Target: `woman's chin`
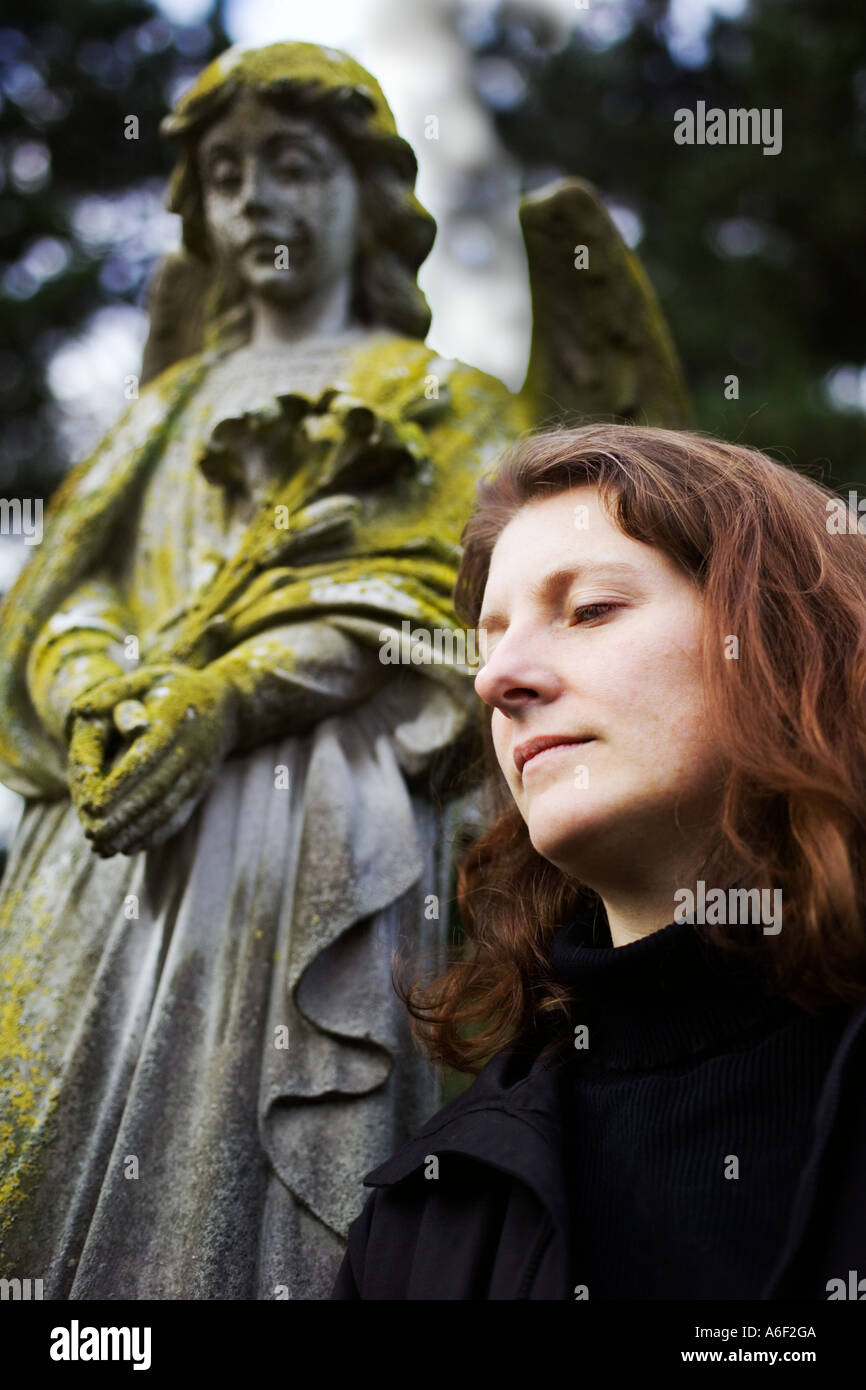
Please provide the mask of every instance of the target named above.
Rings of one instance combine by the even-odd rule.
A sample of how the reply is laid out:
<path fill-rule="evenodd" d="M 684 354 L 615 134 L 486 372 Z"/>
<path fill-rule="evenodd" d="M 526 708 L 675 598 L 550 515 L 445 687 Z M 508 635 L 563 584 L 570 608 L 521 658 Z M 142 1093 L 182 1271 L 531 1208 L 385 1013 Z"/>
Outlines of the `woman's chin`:
<path fill-rule="evenodd" d="M 611 822 L 603 806 L 587 801 L 578 807 L 573 802 L 574 792 L 566 792 L 559 797 L 561 804 L 557 805 L 554 796 L 544 797 L 545 805 L 538 804 L 530 808 L 527 823 L 530 839 L 536 851 L 565 872 L 574 872 L 573 865 L 576 860 L 582 859 L 587 847 Z"/>

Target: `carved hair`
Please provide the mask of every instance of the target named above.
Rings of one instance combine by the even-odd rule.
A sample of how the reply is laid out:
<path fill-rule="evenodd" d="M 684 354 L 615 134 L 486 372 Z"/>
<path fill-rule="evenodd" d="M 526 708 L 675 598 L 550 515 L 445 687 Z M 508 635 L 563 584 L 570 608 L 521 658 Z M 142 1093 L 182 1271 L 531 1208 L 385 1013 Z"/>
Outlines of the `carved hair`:
<path fill-rule="evenodd" d="M 696 924 L 697 933 L 720 948 L 757 958 L 772 989 L 810 1012 L 828 1004 L 866 1000 L 866 538 L 854 527 L 835 535 L 828 524 L 829 489 L 757 451 L 694 433 L 636 426 L 601 424 L 528 436 L 512 447 L 495 476 L 481 480 L 475 510 L 461 536 L 464 552 L 455 590 L 456 609 L 467 626 L 477 624 L 494 544 L 506 524 L 525 503 L 582 485 L 596 486 L 612 520 L 626 535 L 657 548 L 681 567 L 702 594 L 704 608 L 703 671 L 711 720 L 730 764 L 717 822 L 699 877 L 710 885 L 782 888 L 785 926 L 778 936 L 728 925 Z M 429 984 L 396 985 L 412 1015 L 413 1032 L 431 1056 L 467 1072 L 513 1041 L 543 1032 L 561 1045 L 567 994 L 548 971 L 549 943 L 557 928 L 580 906 L 599 901 L 587 887 L 571 879 L 536 851 L 495 758 L 490 732 L 490 706 L 484 705 L 483 732 L 493 798 L 488 827 L 460 863 L 457 892 L 466 942 L 453 966 Z M 739 638 L 739 660 L 726 659 L 725 639 L 731 633 Z"/>
<path fill-rule="evenodd" d="M 181 151 L 171 178 L 167 206 L 182 218 L 184 251 L 166 257 L 156 275 L 151 295 L 151 337 L 146 350 L 144 376 L 151 377 L 181 356 L 228 337 L 246 337 L 249 319 L 243 283 L 230 271 L 215 266 L 209 247 L 198 168 L 198 150 L 202 136 L 245 89 L 282 110 L 319 119 L 351 163 L 359 180 L 360 238 L 352 308 L 359 320 L 423 340 L 430 327 L 431 313 L 417 282 L 417 272 L 435 240 L 435 221 L 413 194 L 417 165 L 412 147 L 397 134 L 392 114 L 374 78 L 345 54 L 308 44 L 277 44 L 259 49 L 231 49 L 208 67 L 162 123 L 161 131 L 179 144 Z"/>

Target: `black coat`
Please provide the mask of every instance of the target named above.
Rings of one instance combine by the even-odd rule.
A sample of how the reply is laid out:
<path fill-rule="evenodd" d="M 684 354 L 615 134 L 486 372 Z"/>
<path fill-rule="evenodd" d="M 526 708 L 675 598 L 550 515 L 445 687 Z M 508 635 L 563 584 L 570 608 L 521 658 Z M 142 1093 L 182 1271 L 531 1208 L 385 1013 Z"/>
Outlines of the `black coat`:
<path fill-rule="evenodd" d="M 525 1045 L 497 1053 L 463 1093 L 443 1107 L 393 1156 L 365 1176 L 364 1184 L 374 1189 L 349 1230 L 348 1246 L 331 1299 L 560 1300 L 574 1298 L 562 1124 L 565 1057 L 528 1057 Z M 864 1280 L 859 1296 L 866 1300 L 866 1009 L 854 1009 L 829 1067 L 815 1112 L 813 1137 L 791 1212 L 787 1236 L 761 1298 L 827 1300 L 830 1279 Z"/>

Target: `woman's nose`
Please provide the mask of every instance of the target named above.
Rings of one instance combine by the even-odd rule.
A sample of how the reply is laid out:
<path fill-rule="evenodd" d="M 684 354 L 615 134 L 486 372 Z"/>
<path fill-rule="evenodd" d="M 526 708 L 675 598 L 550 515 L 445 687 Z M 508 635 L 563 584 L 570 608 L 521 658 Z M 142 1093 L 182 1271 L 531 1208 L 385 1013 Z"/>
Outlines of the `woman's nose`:
<path fill-rule="evenodd" d="M 526 639 L 519 645 L 509 634 L 498 641 L 495 648 L 476 675 L 474 683 L 476 692 L 485 703 L 509 713 L 539 695 L 551 678 L 529 648 Z"/>

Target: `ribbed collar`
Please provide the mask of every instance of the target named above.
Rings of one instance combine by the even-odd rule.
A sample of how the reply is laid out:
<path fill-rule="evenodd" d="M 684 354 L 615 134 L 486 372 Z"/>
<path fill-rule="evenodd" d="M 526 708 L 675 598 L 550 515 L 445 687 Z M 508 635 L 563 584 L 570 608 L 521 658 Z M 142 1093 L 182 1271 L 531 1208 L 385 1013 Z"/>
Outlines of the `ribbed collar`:
<path fill-rule="evenodd" d="M 550 960 L 555 975 L 570 988 L 574 1000 L 572 1025 L 585 1023 L 589 1029 L 588 1050 L 573 1050 L 591 1069 L 638 1070 L 675 1063 L 699 1054 L 712 1055 L 756 1039 L 802 1014 L 791 1002 L 767 992 L 762 969 L 754 962 L 706 944 L 689 922 L 675 922 L 629 945 L 613 947 L 604 909 L 581 911 L 560 928 L 553 940 Z"/>

